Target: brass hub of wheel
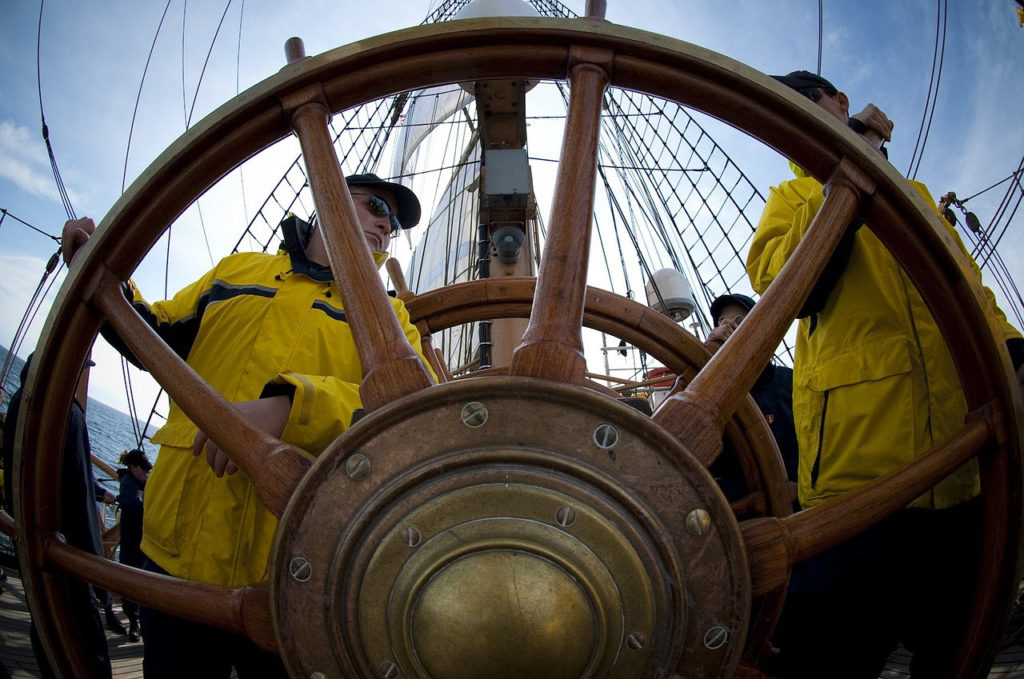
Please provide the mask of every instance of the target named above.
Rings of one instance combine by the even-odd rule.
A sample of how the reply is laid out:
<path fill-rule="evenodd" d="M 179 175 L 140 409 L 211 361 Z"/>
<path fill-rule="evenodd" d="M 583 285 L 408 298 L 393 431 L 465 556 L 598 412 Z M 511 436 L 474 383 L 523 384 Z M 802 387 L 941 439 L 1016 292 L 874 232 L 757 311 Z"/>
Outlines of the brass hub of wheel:
<path fill-rule="evenodd" d="M 500 377 L 458 381 L 394 402 L 359 423 L 324 454 L 304 480 L 282 519 L 274 558 L 275 616 L 289 635 L 278 641 L 293 676 L 561 678 L 659 676 L 684 666 L 691 676 L 711 676 L 736 667 L 749 617 L 749 576 L 737 525 L 712 479 L 681 445 L 636 411 L 588 390 L 523 378 Z"/>

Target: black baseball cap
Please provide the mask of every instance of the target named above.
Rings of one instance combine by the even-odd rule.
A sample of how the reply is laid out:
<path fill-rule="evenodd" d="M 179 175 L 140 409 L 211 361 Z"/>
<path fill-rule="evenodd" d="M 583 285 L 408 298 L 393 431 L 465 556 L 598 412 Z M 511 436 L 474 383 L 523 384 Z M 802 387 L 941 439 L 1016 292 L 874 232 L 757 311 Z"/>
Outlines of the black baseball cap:
<path fill-rule="evenodd" d="M 710 309 L 712 323 L 716 323 L 719 314 L 724 307 L 731 303 L 744 307 L 748 313 L 755 304 L 754 300 L 746 295 L 738 294 L 726 294 L 718 297 L 712 302 Z"/>
<path fill-rule="evenodd" d="M 152 469 L 152 464 L 144 452 L 138 449 L 134 449 L 124 453 L 120 462 L 126 466 L 131 465 L 136 465 L 147 471 Z"/>
<path fill-rule="evenodd" d="M 389 192 L 397 202 L 397 216 L 402 228 L 407 229 L 415 226 L 419 223 L 421 216 L 421 208 L 418 198 L 412 190 L 400 184 L 385 181 L 376 175 L 371 173 L 350 175 L 346 177 L 346 184 L 350 187 L 376 188 Z"/>
<path fill-rule="evenodd" d="M 812 89 L 819 88 L 824 89 L 829 96 L 833 96 L 839 91 L 830 81 L 814 73 L 804 70 L 797 70 L 784 75 L 773 75 L 771 77 L 788 86 L 796 90 Z"/>

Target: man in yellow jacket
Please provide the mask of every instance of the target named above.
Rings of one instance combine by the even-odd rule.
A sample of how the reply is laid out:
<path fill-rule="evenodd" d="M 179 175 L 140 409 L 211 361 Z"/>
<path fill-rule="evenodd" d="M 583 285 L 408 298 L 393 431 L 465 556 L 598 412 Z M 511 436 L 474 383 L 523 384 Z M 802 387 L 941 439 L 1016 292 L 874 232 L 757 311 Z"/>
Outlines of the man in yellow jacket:
<path fill-rule="evenodd" d="M 353 413 L 361 407 L 358 389 L 363 373 L 320 230 L 291 216 L 282 223 L 284 246 L 280 253 L 238 253 L 225 257 L 212 270 L 167 301 L 148 304 L 130 282 L 125 292 L 139 313 L 199 375 L 261 429 L 316 456 L 352 423 Z M 149 570 L 205 583 L 235 587 L 265 581 L 277 520 L 261 503 L 251 482 L 173 402 L 165 425 L 151 439 L 161 446 L 145 492 L 142 547 Z M 279 657 L 256 648 L 247 638 L 143 608 L 141 619 L 145 647 L 144 670 L 147 677 L 229 677 L 234 667 L 240 677 L 287 676 Z M 369 174 L 346 177 L 364 234 L 379 267 L 397 229 L 415 226 L 420 218 L 420 204 L 411 190 Z M 68 260 L 93 231 L 92 221 L 70 221 L 63 230 Z M 420 337 L 400 299 L 390 300 L 412 346 L 422 355 Z M 134 360 L 115 335 L 107 339 Z"/>
<path fill-rule="evenodd" d="M 854 222 L 834 254 L 800 315 L 794 370 L 793 406 L 799 449 L 798 481 L 800 505 L 809 508 L 886 474 L 948 440 L 962 425 L 968 410 L 952 360 L 934 320 L 913 283 L 869 228 Z M 788 602 L 776 637 L 781 653 L 771 671 L 785 677 L 877 677 L 900 640 L 915 654 L 911 666 L 913 676 L 944 676 L 961 633 L 967 601 L 955 599 L 947 583 L 968 578 L 978 553 L 979 485 L 977 466 L 974 460 L 914 501 L 911 506 L 850 542 L 794 569 Z M 762 294 L 791 255 L 823 202 L 823 185 L 794 165 L 797 177 L 772 189 L 747 256 L 747 269 L 753 288 Z M 812 100 L 875 146 L 890 139 L 893 123 L 873 104 L 850 119 L 848 98 L 827 80 L 805 70 L 775 77 Z M 986 287 L 1016 369 L 1024 362 L 1024 339 L 1005 319 Z M 930 206 L 936 203 L 923 183 L 910 182 Z M 936 228 L 946 228 L 967 255 L 960 239 L 936 211 Z"/>

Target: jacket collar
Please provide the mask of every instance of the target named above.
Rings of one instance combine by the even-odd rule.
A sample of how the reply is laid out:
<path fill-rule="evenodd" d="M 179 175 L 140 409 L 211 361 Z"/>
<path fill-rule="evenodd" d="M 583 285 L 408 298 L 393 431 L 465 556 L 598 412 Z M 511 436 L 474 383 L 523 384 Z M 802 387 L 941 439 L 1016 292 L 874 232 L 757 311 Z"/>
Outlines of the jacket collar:
<path fill-rule="evenodd" d="M 305 275 L 313 280 L 323 282 L 332 281 L 334 277 L 330 268 L 310 261 L 306 255 L 303 244 L 298 233 L 301 221 L 293 216 L 282 221 L 281 226 L 284 240 L 282 248 L 289 256 L 292 272 Z M 388 253 L 373 251 L 375 266 L 379 269 L 388 257 Z"/>

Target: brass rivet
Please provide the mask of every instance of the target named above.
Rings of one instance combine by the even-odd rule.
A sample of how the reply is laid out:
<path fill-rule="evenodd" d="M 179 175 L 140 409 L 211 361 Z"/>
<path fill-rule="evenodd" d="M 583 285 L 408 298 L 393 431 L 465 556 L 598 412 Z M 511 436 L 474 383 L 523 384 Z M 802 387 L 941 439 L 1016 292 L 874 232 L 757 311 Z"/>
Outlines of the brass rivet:
<path fill-rule="evenodd" d="M 363 454 L 357 453 L 348 457 L 345 461 L 345 471 L 350 478 L 355 481 L 360 481 L 365 479 L 369 476 L 371 469 L 371 464 L 369 459 Z"/>
<path fill-rule="evenodd" d="M 312 572 L 311 564 L 303 557 L 294 557 L 290 563 L 289 568 L 289 572 L 292 578 L 299 582 L 306 582 L 311 578 Z"/>
<path fill-rule="evenodd" d="M 729 634 L 728 630 L 724 627 L 720 625 L 716 625 L 708 630 L 705 634 L 704 639 L 704 644 L 707 649 L 711 650 L 715 650 L 720 648 L 726 644 L 728 640 Z"/>
<path fill-rule="evenodd" d="M 413 526 L 408 526 L 403 532 L 403 537 L 405 544 L 411 547 L 415 547 L 420 543 L 422 536 L 419 530 Z"/>
<path fill-rule="evenodd" d="M 605 423 L 600 425 L 594 430 L 593 437 L 593 441 L 599 448 L 606 449 L 610 449 L 616 446 L 619 438 L 619 434 L 617 430 L 613 425 Z"/>
<path fill-rule="evenodd" d="M 706 510 L 698 508 L 688 513 L 685 519 L 685 526 L 687 531 L 693 535 L 697 536 L 701 536 L 707 533 L 711 527 L 711 521 L 709 513 Z"/>
<path fill-rule="evenodd" d="M 461 417 L 462 421 L 467 427 L 476 428 L 483 426 L 487 421 L 489 415 L 488 410 L 482 403 L 476 402 L 469 402 L 462 408 Z"/>

